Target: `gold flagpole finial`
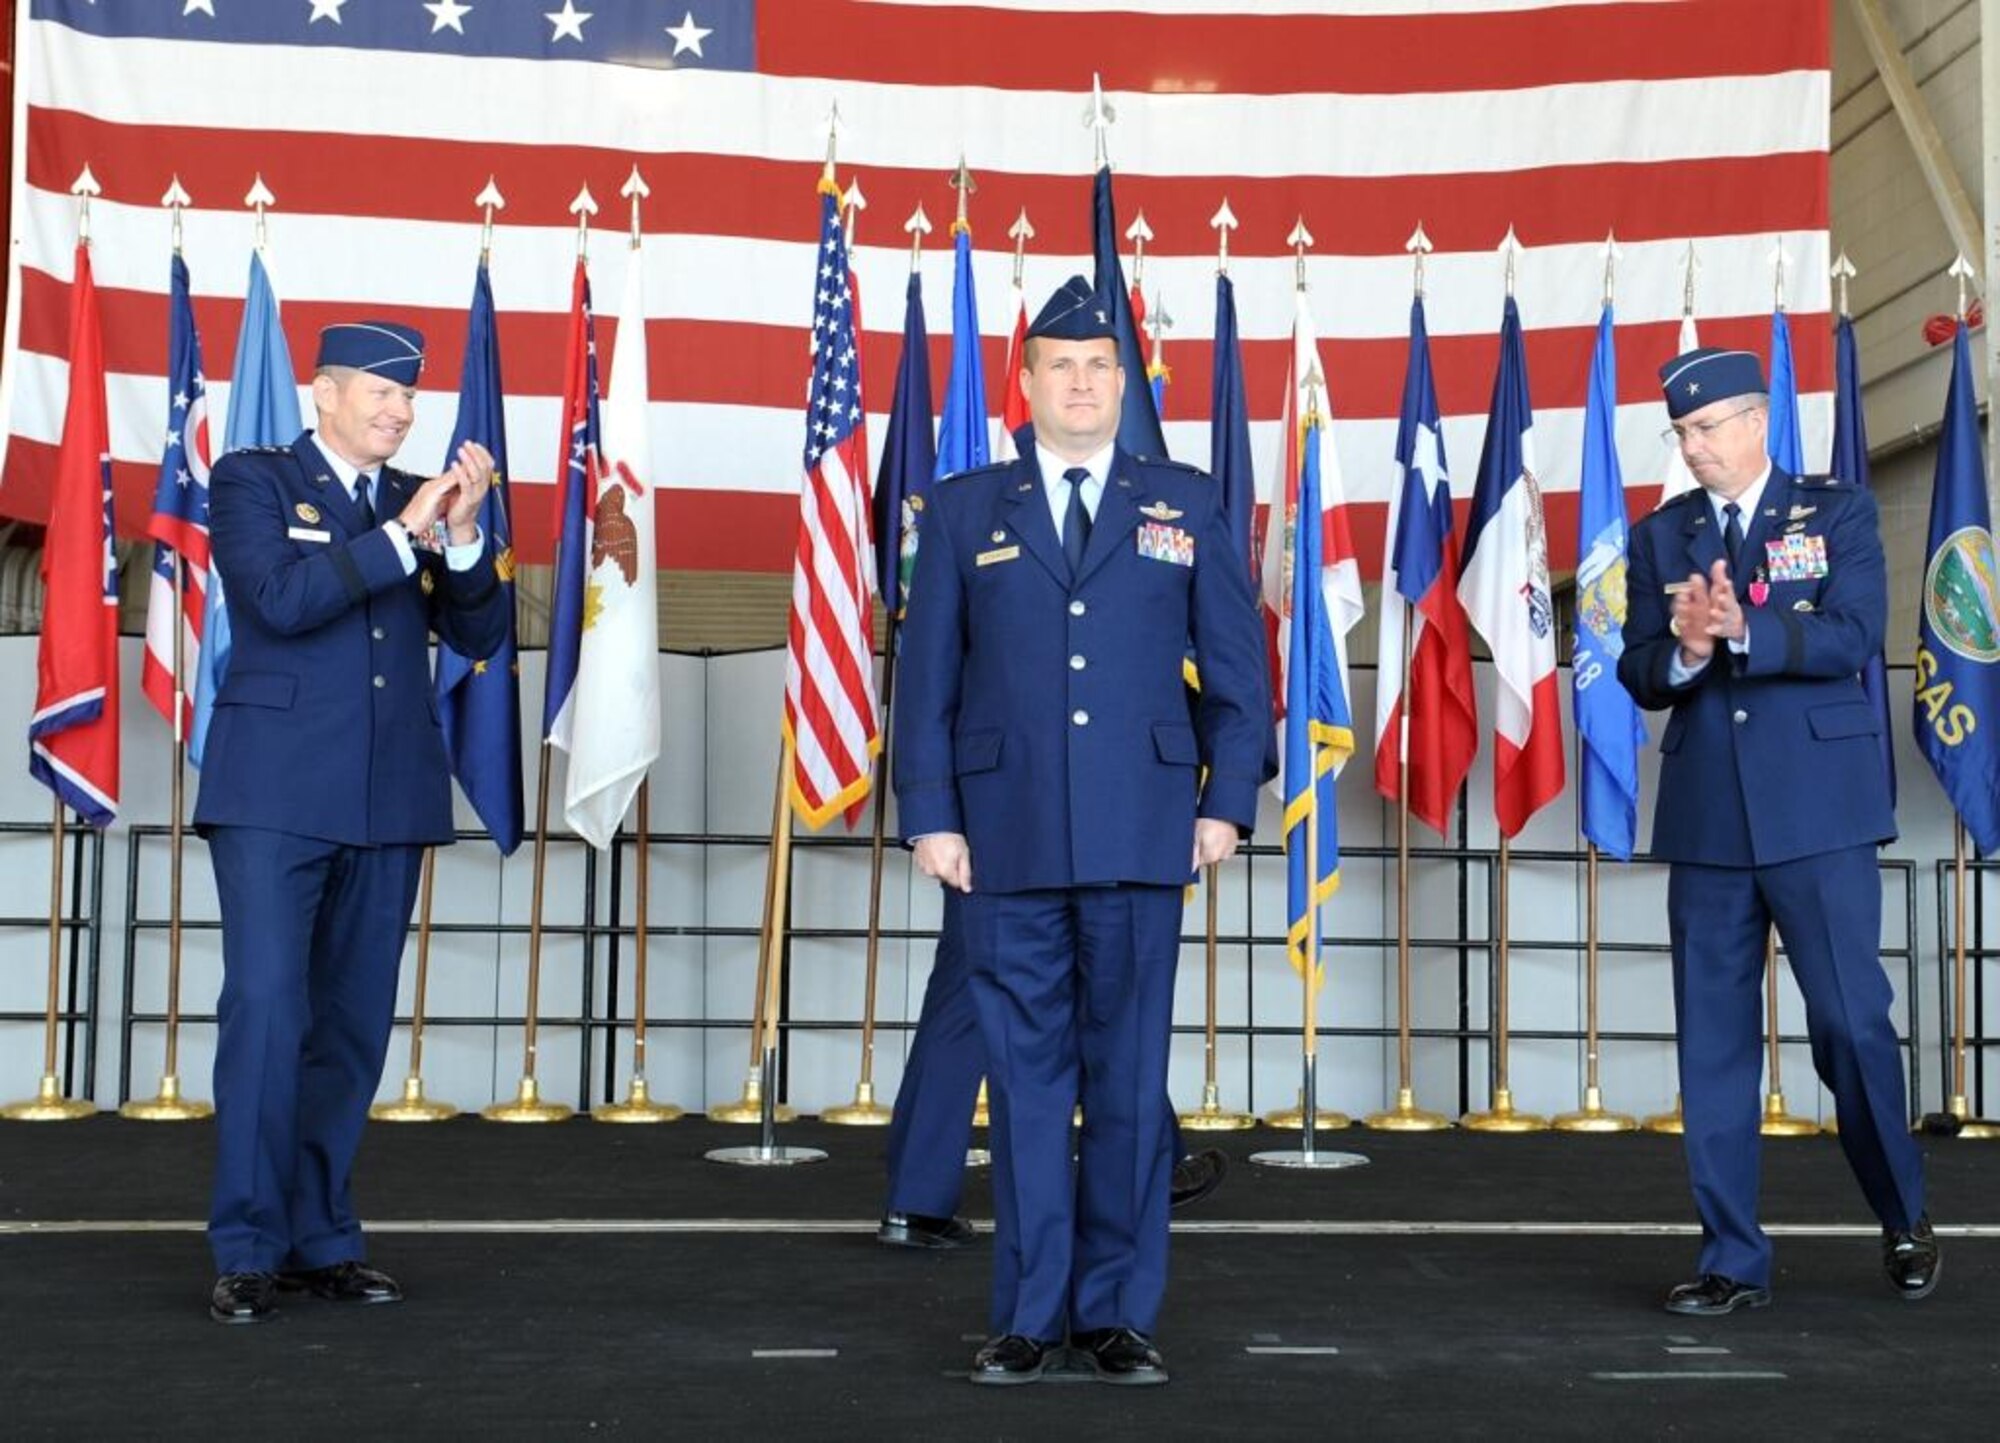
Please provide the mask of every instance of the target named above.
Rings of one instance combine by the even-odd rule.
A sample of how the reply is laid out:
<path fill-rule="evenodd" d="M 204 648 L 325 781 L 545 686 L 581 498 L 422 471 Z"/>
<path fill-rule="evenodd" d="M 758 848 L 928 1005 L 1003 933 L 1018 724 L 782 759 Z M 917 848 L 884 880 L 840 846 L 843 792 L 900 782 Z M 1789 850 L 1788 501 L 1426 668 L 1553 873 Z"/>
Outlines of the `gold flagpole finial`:
<path fill-rule="evenodd" d="M 1424 296 L 1425 256 L 1435 249 L 1420 220 L 1415 230 L 1405 244 L 1405 250 L 1414 256 L 1414 296 L 1420 299 Z"/>
<path fill-rule="evenodd" d="M 1498 249 L 1503 259 L 1505 294 L 1511 298 L 1515 292 L 1518 259 L 1525 252 L 1511 223 Z"/>
<path fill-rule="evenodd" d="M 1218 210 L 1209 221 L 1210 226 L 1218 232 L 1218 254 L 1217 271 L 1219 275 L 1228 275 L 1228 253 L 1230 232 L 1239 227 L 1239 221 L 1234 215 L 1225 196 Z"/>
<path fill-rule="evenodd" d="M 1306 266 L 1306 251 L 1316 243 L 1300 215 L 1287 238 L 1287 244 L 1293 248 L 1295 255 L 1295 289 L 1301 293 L 1308 289 Z"/>
<path fill-rule="evenodd" d="M 1134 242 L 1134 260 L 1132 282 L 1133 287 L 1142 287 L 1145 261 L 1145 244 L 1154 238 L 1154 234 L 1141 209 L 1124 232 L 1125 237 Z"/>
<path fill-rule="evenodd" d="M 587 261 L 590 219 L 599 209 L 586 183 L 579 191 L 568 207 L 570 213 L 577 216 L 578 226 L 578 257 Z"/>
<path fill-rule="evenodd" d="M 620 195 L 630 201 L 630 243 L 633 250 L 641 249 L 642 242 L 641 215 L 641 201 L 650 195 L 650 188 L 643 179 L 635 162 L 627 179 L 621 187 Z"/>
<path fill-rule="evenodd" d="M 1108 129 L 1116 120 L 1117 110 L 1104 96 L 1100 75 L 1093 71 L 1092 96 L 1084 112 L 1082 124 L 1094 132 L 1095 169 L 1102 169 L 1108 166 Z"/>
<path fill-rule="evenodd" d="M 275 195 L 268 189 L 259 171 L 254 178 L 252 187 L 244 198 L 244 205 L 254 208 L 256 215 L 254 234 L 256 249 L 261 252 L 266 250 L 268 237 L 266 214 L 267 208 L 275 204 Z"/>
<path fill-rule="evenodd" d="M 914 274 L 919 268 L 924 236 L 932 231 L 933 227 L 920 201 L 915 210 L 905 223 L 904 230 L 911 235 L 911 269 Z"/>
<path fill-rule="evenodd" d="M 951 235 L 970 234 L 968 204 L 970 196 L 978 190 L 963 153 L 957 167 L 948 180 L 948 184 L 957 192 L 956 215 L 950 230 Z"/>
<path fill-rule="evenodd" d="M 171 232 L 172 250 L 177 255 L 183 251 L 183 210 L 192 203 L 192 198 L 184 189 L 176 172 L 172 178 L 168 188 L 161 198 L 160 205 L 171 210 Z"/>
<path fill-rule="evenodd" d="M 1848 282 L 1859 273 L 1843 249 L 1829 268 L 1829 274 L 1837 283 L 1838 313 L 1843 319 L 1850 316 Z"/>
<path fill-rule="evenodd" d="M 1024 205 L 1007 234 L 1015 242 L 1013 262 L 1012 284 L 1017 289 L 1022 287 L 1026 244 L 1036 234 Z"/>
<path fill-rule="evenodd" d="M 1615 230 L 1608 230 L 1606 238 L 1600 249 L 1604 259 L 1603 305 L 1612 305 L 1614 297 L 1616 264 L 1623 254 L 1615 239 Z"/>
<path fill-rule="evenodd" d="M 495 212 L 504 208 L 506 203 L 494 176 L 490 175 L 486 185 L 475 198 L 475 203 L 482 211 L 481 245 L 480 250 L 482 264 L 489 260 L 492 244 Z"/>

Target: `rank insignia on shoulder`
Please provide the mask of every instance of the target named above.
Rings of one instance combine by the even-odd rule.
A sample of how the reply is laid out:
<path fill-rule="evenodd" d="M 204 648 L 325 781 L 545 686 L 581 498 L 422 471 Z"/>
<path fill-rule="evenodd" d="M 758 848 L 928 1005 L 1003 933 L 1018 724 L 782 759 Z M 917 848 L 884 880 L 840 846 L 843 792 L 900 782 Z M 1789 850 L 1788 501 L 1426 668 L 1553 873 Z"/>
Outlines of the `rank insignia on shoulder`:
<path fill-rule="evenodd" d="M 317 523 L 321 518 L 321 513 L 312 504 L 305 502 L 295 504 L 294 511 L 300 520 L 309 524 Z"/>
<path fill-rule="evenodd" d="M 1158 501 L 1140 508 L 1141 514 L 1158 521 L 1165 522 L 1179 519 L 1184 515 L 1183 511 L 1172 508 L 1163 501 Z"/>

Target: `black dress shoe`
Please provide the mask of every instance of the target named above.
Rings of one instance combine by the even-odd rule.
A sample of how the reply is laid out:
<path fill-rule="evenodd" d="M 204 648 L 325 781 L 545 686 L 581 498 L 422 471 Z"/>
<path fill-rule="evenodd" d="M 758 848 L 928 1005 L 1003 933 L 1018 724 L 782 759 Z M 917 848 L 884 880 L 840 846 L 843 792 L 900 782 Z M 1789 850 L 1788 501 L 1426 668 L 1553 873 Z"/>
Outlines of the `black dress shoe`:
<path fill-rule="evenodd" d="M 399 1284 L 387 1274 L 363 1262 L 348 1260 L 321 1268 L 289 1270 L 279 1275 L 279 1285 L 290 1291 L 307 1291 L 320 1298 L 341 1302 L 367 1304 L 384 1304 L 400 1302 L 404 1294 Z"/>
<path fill-rule="evenodd" d="M 1019 1335 L 1004 1335 L 987 1340 L 975 1354 L 969 1378 L 974 1384 L 1003 1386 L 1034 1383 L 1041 1378 L 1051 1353 L 1057 1351 L 1057 1345 Z"/>
<path fill-rule="evenodd" d="M 226 1324 L 250 1324 L 268 1322 L 277 1316 L 276 1303 L 277 1280 L 274 1274 L 263 1272 L 235 1272 L 220 1275 L 213 1284 L 209 1302 L 210 1317 L 216 1322 Z"/>
<path fill-rule="evenodd" d="M 1074 1333 L 1071 1340 L 1073 1350 L 1096 1374 L 1097 1381 L 1116 1385 L 1143 1386 L 1166 1384 L 1169 1377 L 1160 1352 L 1144 1334 L 1126 1326 Z"/>
<path fill-rule="evenodd" d="M 1228 1159 L 1219 1149 L 1210 1148 L 1181 1158 L 1173 1168 L 1170 1193 L 1170 1208 L 1179 1209 L 1205 1199 L 1219 1187 L 1227 1173 Z"/>
<path fill-rule="evenodd" d="M 1666 1311 L 1678 1314 L 1700 1316 L 1722 1316 L 1741 1308 L 1762 1308 L 1773 1300 L 1769 1287 L 1751 1285 L 1719 1274 L 1705 1274 L 1694 1281 L 1681 1284 L 1670 1290 L 1665 1303 Z"/>
<path fill-rule="evenodd" d="M 1884 1270 L 1900 1297 L 1912 1301 L 1927 1297 L 1936 1287 L 1942 1267 L 1941 1252 L 1927 1215 L 1919 1217 L 1913 1228 L 1907 1231 L 1884 1229 L 1882 1240 Z"/>
<path fill-rule="evenodd" d="M 891 1212 L 884 1215 L 877 1232 L 878 1243 L 893 1246 L 926 1249 L 953 1249 L 973 1241 L 977 1235 L 971 1224 L 962 1218 L 952 1217 L 942 1218 L 910 1213 Z"/>

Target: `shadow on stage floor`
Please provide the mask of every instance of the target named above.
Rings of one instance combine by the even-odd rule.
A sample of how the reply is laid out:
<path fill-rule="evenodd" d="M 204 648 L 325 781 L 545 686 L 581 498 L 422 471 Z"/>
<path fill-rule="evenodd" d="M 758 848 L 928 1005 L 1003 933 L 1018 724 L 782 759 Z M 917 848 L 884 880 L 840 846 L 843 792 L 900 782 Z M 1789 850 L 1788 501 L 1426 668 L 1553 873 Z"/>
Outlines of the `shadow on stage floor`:
<path fill-rule="evenodd" d="M 1908 1306 L 1888 1292 L 1868 1218 L 1832 1139 L 1774 1142 L 1766 1149 L 1766 1217 L 1779 1237 L 1775 1305 L 1712 1323 L 1673 1318 L 1657 1307 L 1696 1251 L 1676 1141 L 1650 1137 L 1332 1134 L 1325 1145 L 1367 1154 L 1368 1168 L 1308 1175 L 1249 1167 L 1248 1152 L 1297 1142 L 1266 1131 L 1225 1139 L 1236 1164 L 1221 1192 L 1177 1219 L 1173 1284 L 1159 1333 L 1175 1381 L 1150 1392 L 1053 1382 L 1022 1390 L 976 1390 L 961 1375 L 983 1322 L 990 1244 L 953 1254 L 897 1253 L 874 1244 L 883 1135 L 802 1123 L 783 1136 L 831 1151 L 828 1163 L 777 1171 L 705 1164 L 703 1150 L 754 1134 L 697 1121 L 664 1128 L 504 1128 L 472 1122 L 370 1130 L 356 1181 L 376 1260 L 406 1282 L 403 1306 L 360 1310 L 294 1299 L 273 1326 L 222 1330 L 205 1321 L 208 1263 L 199 1225 L 211 1142 L 206 1129 L 98 1121 L 0 1130 L 0 1432 L 12 1437 L 119 1438 L 1008 1438 L 1645 1437 L 1715 1430 L 1779 1437 L 1989 1436 L 2000 1381 L 2000 1144 L 1927 1142 L 1934 1214 L 1946 1239 L 1947 1271 L 1934 1299 Z M 990 1217 L 984 1174 L 972 1174 L 967 1209 Z"/>

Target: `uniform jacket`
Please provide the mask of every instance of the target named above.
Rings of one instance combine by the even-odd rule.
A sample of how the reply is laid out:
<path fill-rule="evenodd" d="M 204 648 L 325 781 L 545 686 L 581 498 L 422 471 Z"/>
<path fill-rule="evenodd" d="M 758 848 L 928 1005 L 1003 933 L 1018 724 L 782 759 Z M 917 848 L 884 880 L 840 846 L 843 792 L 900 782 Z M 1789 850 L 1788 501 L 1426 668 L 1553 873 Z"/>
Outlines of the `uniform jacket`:
<path fill-rule="evenodd" d="M 1679 643 L 1668 630 L 1672 602 L 1665 586 L 1708 571 L 1724 550 L 1706 492 L 1691 490 L 1636 524 L 1629 545 L 1627 613 L 1618 676 L 1641 707 L 1672 710 L 1660 742 L 1662 760 L 1652 850 L 1660 859 L 1716 865 L 1768 865 L 1895 837 L 1895 824 L 1879 753 L 1879 722 L 1857 676 L 1867 658 L 1881 651 L 1886 620 L 1886 575 L 1874 499 L 1863 489 L 1825 478 L 1795 478 L 1773 467 L 1756 515 L 1750 519 L 1734 584 L 1746 618 L 1750 650 L 1738 658 L 1720 641 L 1708 666 L 1683 688 L 1669 684 L 1669 662 Z M 1754 593 L 1759 580 L 1768 588 L 1759 604 Z"/>
<path fill-rule="evenodd" d="M 506 637 L 507 600 L 489 551 L 468 571 L 451 572 L 437 553 L 418 550 L 418 571 L 405 575 L 393 541 L 379 526 L 370 528 L 307 432 L 290 446 L 233 451 L 216 462 L 210 479 L 212 559 L 226 587 L 233 648 L 213 712 L 195 815 L 197 827 L 224 824 L 268 828 L 350 845 L 441 843 L 452 838 L 450 782 L 428 655 L 432 629 L 468 658 L 490 657 Z M 398 516 L 421 480 L 385 465 L 380 468 L 373 507 L 379 520 Z"/>
<path fill-rule="evenodd" d="M 1114 453 L 1079 575 L 1073 581 L 1050 513 L 1034 451 L 1012 462 L 967 473 L 935 487 L 923 523 L 905 623 L 895 709 L 895 780 L 904 837 L 947 831 L 968 836 L 974 888 L 1001 892 L 1120 882 L 1178 885 L 1188 881 L 1196 815 L 1233 822 L 1247 835 L 1255 820 L 1258 788 L 1271 774 L 1272 715 L 1264 633 L 1249 589 L 1247 559 L 1234 553 L 1213 482 L 1194 468 Z M 1182 662 L 1192 653 L 1203 685 L 1191 713 Z"/>

